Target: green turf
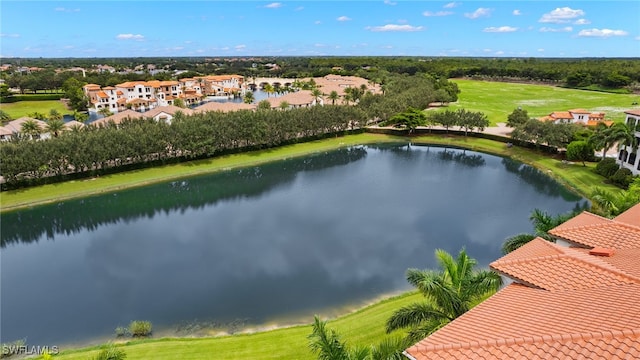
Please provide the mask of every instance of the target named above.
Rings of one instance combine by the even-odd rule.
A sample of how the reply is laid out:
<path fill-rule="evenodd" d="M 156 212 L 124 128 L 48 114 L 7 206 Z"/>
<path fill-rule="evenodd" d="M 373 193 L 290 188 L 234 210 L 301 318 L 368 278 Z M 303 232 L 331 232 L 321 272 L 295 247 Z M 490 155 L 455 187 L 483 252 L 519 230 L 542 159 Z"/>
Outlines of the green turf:
<path fill-rule="evenodd" d="M 616 94 L 592 91 L 569 89 L 544 85 L 539 85 L 454 79 L 453 82 L 457 83 L 461 91 L 458 102 L 449 104 L 449 109 L 463 108 L 472 111 L 481 111 L 487 115 L 492 125 L 507 121 L 507 116 L 518 107 L 525 109 L 531 117 L 539 117 L 547 115 L 554 111 L 563 111 L 579 108 L 595 112 L 605 112 L 607 120 L 622 121 L 625 117 L 623 111 L 640 107 L 631 103 L 640 102 L 640 96 L 631 94 Z"/>
<path fill-rule="evenodd" d="M 42 101 L 21 101 L 13 103 L 6 103 L 0 104 L 0 109 L 6 112 L 12 119 L 16 119 L 32 113 L 37 112 L 48 115 L 51 109 L 55 109 L 61 114 L 72 114 L 73 112 L 67 109 L 61 101 L 55 100 L 46 100 Z"/>
<path fill-rule="evenodd" d="M 250 334 L 241 334 L 232 336 L 197 338 L 170 338 L 135 341 L 124 344 L 120 344 L 126 352 L 128 360 L 141 359 L 282 359 L 315 359 L 313 355 L 309 350 L 307 337 L 311 332 L 310 325 L 305 325 Z M 385 322 L 396 309 L 423 298 L 414 292 L 387 299 L 329 322 L 329 328 L 337 330 L 344 340 L 353 345 L 367 345 L 376 344 L 387 336 L 384 330 Z M 85 360 L 94 357 L 99 350 L 93 348 L 64 351 L 54 359 L 74 360 L 79 359 Z"/>

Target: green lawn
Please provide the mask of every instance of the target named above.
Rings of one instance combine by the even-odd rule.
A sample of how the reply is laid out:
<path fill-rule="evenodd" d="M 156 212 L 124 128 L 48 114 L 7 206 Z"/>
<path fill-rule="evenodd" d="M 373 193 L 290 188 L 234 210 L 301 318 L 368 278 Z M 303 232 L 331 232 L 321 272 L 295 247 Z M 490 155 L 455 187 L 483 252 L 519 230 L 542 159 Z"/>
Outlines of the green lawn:
<path fill-rule="evenodd" d="M 305 325 L 250 334 L 243 334 L 231 336 L 199 338 L 179 338 L 133 341 L 121 345 L 126 352 L 128 360 L 141 359 L 254 359 L 311 359 L 315 358 L 309 350 L 307 337 L 311 332 L 311 325 Z M 408 304 L 422 299 L 421 295 L 412 292 L 385 300 L 329 322 L 329 328 L 337 330 L 344 340 L 353 345 L 367 345 L 375 344 L 385 338 L 385 322 L 395 310 Z M 96 356 L 99 350 L 95 348 L 64 351 L 54 359 L 70 360 L 79 359 L 86 360 Z"/>
<path fill-rule="evenodd" d="M 568 89 L 544 85 L 538 85 L 454 79 L 453 82 L 457 83 L 461 91 L 458 102 L 450 104 L 449 109 L 463 108 L 467 110 L 484 112 L 488 117 L 492 125 L 501 122 L 506 122 L 508 116 L 517 106 L 527 110 L 531 117 L 539 117 L 547 115 L 554 111 L 564 111 L 579 108 L 591 111 L 606 112 L 606 118 L 615 121 L 622 121 L 625 117 L 623 111 L 635 108 L 640 108 L 638 105 L 630 105 L 634 102 L 640 102 L 640 96 L 631 94 L 616 94 L 582 90 Z"/>
<path fill-rule="evenodd" d="M 55 100 L 46 100 L 42 101 L 21 101 L 13 103 L 0 104 L 0 109 L 6 112 L 13 120 L 27 115 L 34 112 L 38 112 L 47 115 L 52 108 L 63 114 L 72 114 L 73 112 L 67 109 L 61 101 Z"/>

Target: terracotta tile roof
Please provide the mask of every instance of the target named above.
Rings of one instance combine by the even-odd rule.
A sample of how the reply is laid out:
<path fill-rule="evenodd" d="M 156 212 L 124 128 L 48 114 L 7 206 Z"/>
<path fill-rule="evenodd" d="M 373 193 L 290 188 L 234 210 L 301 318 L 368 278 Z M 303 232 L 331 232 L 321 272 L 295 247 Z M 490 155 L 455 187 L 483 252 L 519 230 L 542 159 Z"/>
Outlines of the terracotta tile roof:
<path fill-rule="evenodd" d="M 613 220 L 619 222 L 640 227 L 640 203 L 634 206 L 623 213 L 614 218 Z"/>
<path fill-rule="evenodd" d="M 105 90 L 115 90 L 116 88 L 112 86 L 108 86 L 101 89 Z"/>
<path fill-rule="evenodd" d="M 573 110 L 569 110 L 568 109 L 569 113 L 582 114 L 590 114 L 590 112 L 586 110 L 582 109 L 571 109 Z"/>
<path fill-rule="evenodd" d="M 604 124 L 609 127 L 610 126 L 613 124 L 613 121 L 605 120 L 592 120 L 591 118 L 587 121 L 586 125 L 588 126 L 592 126 L 594 127 L 601 123 L 605 123 Z"/>
<path fill-rule="evenodd" d="M 16 119 L 9 122 L 5 126 L 5 128 L 9 130 L 13 133 L 18 133 L 22 132 L 22 127 L 23 123 L 29 120 L 33 120 L 38 126 L 41 130 L 42 130 L 46 129 L 47 123 L 43 121 L 29 117 L 23 117 Z"/>
<path fill-rule="evenodd" d="M 568 229 L 581 226 L 601 224 L 607 224 L 611 222 L 611 220 L 589 212 L 583 210 L 583 212 L 560 225 L 554 228 L 554 230 L 561 230 Z"/>
<path fill-rule="evenodd" d="M 13 133 L 13 131 L 5 127 L 0 127 L 0 135 L 12 135 Z"/>
<path fill-rule="evenodd" d="M 551 291 L 602 287 L 603 286 L 629 284 L 636 283 L 640 284 L 640 278 L 630 275 L 595 256 L 573 249 L 557 245 L 540 238 L 537 238 L 524 246 L 508 255 L 490 264 L 491 268 L 507 276 L 527 285 Z"/>
<path fill-rule="evenodd" d="M 636 284 L 553 292 L 531 288 L 518 284 L 511 284 L 451 323 L 407 350 L 406 353 L 415 359 L 470 359 L 474 358 L 495 359 L 513 358 L 534 359 L 631 359 L 640 355 L 640 301 L 640 285 Z"/>
<path fill-rule="evenodd" d="M 557 112 L 552 112 L 549 116 L 556 119 L 573 119 L 573 116 L 567 111 L 555 111 Z"/>
<path fill-rule="evenodd" d="M 620 222 L 612 221 L 607 224 L 599 224 L 579 226 L 563 229 L 552 229 L 549 233 L 554 236 L 583 246 L 619 249 L 627 249 L 640 247 L 640 227 L 630 225 Z"/>
<path fill-rule="evenodd" d="M 103 91 L 98 91 L 96 95 L 101 98 L 108 98 L 109 96 Z"/>
<path fill-rule="evenodd" d="M 494 262 L 489 266 L 516 281 L 449 324 L 405 351 L 408 358 L 417 360 L 436 359 L 633 359 L 640 358 L 640 263 L 640 236 L 635 235 L 640 229 L 636 224 L 640 221 L 640 204 L 611 220 L 585 212 L 554 229 L 550 232 L 575 235 L 574 240 L 590 248 L 603 247 L 600 252 L 608 256 L 593 255 L 594 249 L 565 247 L 537 238 L 522 247 Z"/>
<path fill-rule="evenodd" d="M 70 130 L 71 128 L 76 126 L 81 127 L 81 128 L 85 126 L 85 124 L 81 122 L 75 121 L 77 120 L 74 120 L 64 123 L 64 126 L 65 128 Z"/>
<path fill-rule="evenodd" d="M 87 84 L 82 87 L 89 90 L 98 90 L 100 89 L 100 85 L 96 84 Z"/>
<path fill-rule="evenodd" d="M 190 109 L 186 108 L 182 108 L 172 105 L 167 106 L 163 106 L 154 108 L 141 114 L 145 117 L 154 117 L 162 113 L 170 115 L 174 115 L 178 112 L 181 112 L 186 115 L 190 115 L 194 113 L 194 111 Z"/>
<path fill-rule="evenodd" d="M 640 109 L 631 109 L 633 110 L 628 110 L 624 112 L 626 114 L 638 116 L 640 116 Z"/>
<path fill-rule="evenodd" d="M 140 119 L 144 116 L 140 113 L 129 109 L 115 114 L 95 121 L 91 123 L 91 125 L 98 126 L 103 126 L 111 122 L 118 124 L 122 123 L 126 119 Z"/>
<path fill-rule="evenodd" d="M 252 110 L 256 109 L 256 105 L 254 104 L 237 103 L 227 102 L 224 103 L 212 101 L 196 107 L 193 109 L 197 112 L 219 111 L 224 112 L 243 110 Z"/>

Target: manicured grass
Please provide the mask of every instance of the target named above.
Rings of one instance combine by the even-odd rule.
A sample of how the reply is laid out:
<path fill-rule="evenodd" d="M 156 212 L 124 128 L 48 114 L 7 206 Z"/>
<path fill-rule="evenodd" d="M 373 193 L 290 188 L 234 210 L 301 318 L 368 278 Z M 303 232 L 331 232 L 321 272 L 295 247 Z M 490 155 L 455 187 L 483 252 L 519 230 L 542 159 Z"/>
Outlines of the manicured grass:
<path fill-rule="evenodd" d="M 172 338 L 135 341 L 120 345 L 125 350 L 128 360 L 143 359 L 302 359 L 315 359 L 308 347 L 308 336 L 311 332 L 311 325 L 305 325 L 250 334 L 243 334 L 231 336 L 199 338 Z M 337 330 L 343 339 L 352 345 L 361 345 L 366 346 L 378 343 L 387 336 L 384 330 L 386 321 L 394 311 L 406 305 L 423 299 L 421 295 L 412 292 L 395 297 L 387 299 L 329 322 L 329 328 Z M 55 359 L 73 360 L 80 359 L 85 360 L 96 356 L 99 351 L 97 347 L 86 349 L 64 351 Z"/>
<path fill-rule="evenodd" d="M 42 101 L 21 101 L 13 103 L 0 104 L 0 109 L 6 112 L 12 119 L 16 119 L 22 117 L 34 112 L 38 112 L 47 115 L 51 109 L 55 109 L 61 114 L 72 114 L 72 111 L 68 110 L 62 102 L 57 100 L 46 100 Z"/>
<path fill-rule="evenodd" d="M 624 111 L 635 108 L 640 108 L 638 105 L 630 105 L 634 102 L 640 102 L 640 96 L 631 94 L 617 94 L 564 88 L 542 85 L 523 84 L 454 79 L 453 82 L 457 83 L 461 91 L 458 102 L 449 104 L 449 109 L 463 108 L 472 111 L 480 111 L 486 114 L 493 126 L 500 122 L 506 122 L 509 114 L 518 107 L 525 109 L 531 117 L 539 117 L 547 115 L 554 111 L 563 111 L 580 108 L 591 111 L 605 112 L 607 120 L 622 121 L 624 117 Z"/>

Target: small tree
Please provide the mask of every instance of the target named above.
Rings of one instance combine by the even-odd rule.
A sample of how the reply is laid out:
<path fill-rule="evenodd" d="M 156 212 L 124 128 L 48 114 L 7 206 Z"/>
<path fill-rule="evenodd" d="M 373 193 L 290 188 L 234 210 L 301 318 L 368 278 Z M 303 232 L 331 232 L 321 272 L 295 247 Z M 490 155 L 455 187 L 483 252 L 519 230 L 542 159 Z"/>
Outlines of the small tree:
<path fill-rule="evenodd" d="M 54 137 L 58 137 L 60 133 L 60 132 L 64 130 L 64 122 L 60 119 L 51 119 L 47 121 L 46 130 L 48 132 L 54 136 Z"/>
<path fill-rule="evenodd" d="M 265 100 L 263 100 L 259 102 L 257 108 L 259 110 L 269 110 L 271 109 L 271 105 L 269 101 Z"/>
<path fill-rule="evenodd" d="M 179 98 L 177 98 L 173 100 L 173 105 L 177 107 L 184 108 L 186 108 L 185 104 L 183 100 Z"/>
<path fill-rule="evenodd" d="M 508 115 L 507 122 L 507 126 L 514 128 L 518 126 L 519 125 L 526 123 L 529 118 L 527 110 L 525 110 L 521 108 L 516 108 L 512 113 Z"/>
<path fill-rule="evenodd" d="M 2 110 L 0 110 L 0 123 L 4 125 L 6 123 L 12 120 L 9 114 Z"/>
<path fill-rule="evenodd" d="M 587 141 L 573 141 L 567 146 L 567 150 L 566 155 L 567 159 L 573 161 L 581 161 L 583 164 L 583 166 L 586 166 L 585 161 L 592 161 L 594 158 L 594 149 L 592 145 Z"/>
<path fill-rule="evenodd" d="M 331 91 L 328 97 L 332 102 L 332 105 L 335 105 L 336 100 L 338 100 L 339 96 L 337 92 L 337 91 L 333 90 L 335 91 Z"/>
<path fill-rule="evenodd" d="M 281 103 L 280 101 L 279 107 L 280 109 L 285 110 L 289 108 L 290 104 L 286 101 L 282 101 Z"/>
<path fill-rule="evenodd" d="M 107 117 L 113 115 L 113 114 L 109 109 L 105 107 L 106 108 L 101 108 L 98 112 L 98 114 L 103 115 L 105 117 Z"/>
<path fill-rule="evenodd" d="M 247 91 L 244 96 L 243 101 L 244 103 L 249 104 L 253 103 L 254 99 L 255 99 L 254 96 L 253 92 L 249 91 Z"/>
<path fill-rule="evenodd" d="M 427 118 L 424 112 L 413 108 L 410 108 L 405 111 L 401 113 L 395 115 L 390 119 L 382 124 L 389 125 L 394 125 L 394 127 L 403 127 L 409 130 L 409 133 L 413 132 L 418 126 L 422 126 L 426 125 Z"/>

